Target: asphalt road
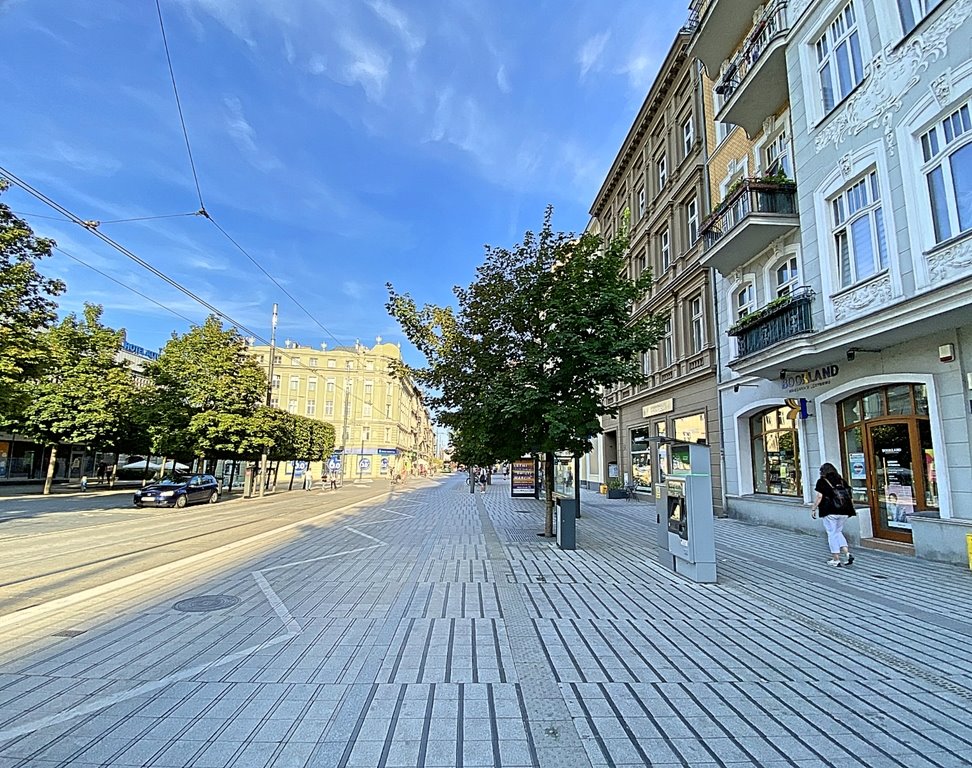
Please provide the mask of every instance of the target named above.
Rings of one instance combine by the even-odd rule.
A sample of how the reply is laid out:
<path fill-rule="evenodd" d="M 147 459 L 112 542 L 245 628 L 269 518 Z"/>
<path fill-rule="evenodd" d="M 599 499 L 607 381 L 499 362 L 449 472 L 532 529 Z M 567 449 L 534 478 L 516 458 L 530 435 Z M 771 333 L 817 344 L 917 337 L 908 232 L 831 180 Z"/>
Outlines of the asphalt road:
<path fill-rule="evenodd" d="M 358 501 L 380 498 L 393 491 L 385 481 L 367 485 L 347 485 L 336 491 L 283 491 L 260 499 L 229 499 L 214 505 L 195 505 L 180 509 L 135 509 L 132 504 L 132 488 L 50 496 L 5 496 L 0 502 L 0 619 L 27 609 L 197 554 L 258 534 L 282 527 Z"/>

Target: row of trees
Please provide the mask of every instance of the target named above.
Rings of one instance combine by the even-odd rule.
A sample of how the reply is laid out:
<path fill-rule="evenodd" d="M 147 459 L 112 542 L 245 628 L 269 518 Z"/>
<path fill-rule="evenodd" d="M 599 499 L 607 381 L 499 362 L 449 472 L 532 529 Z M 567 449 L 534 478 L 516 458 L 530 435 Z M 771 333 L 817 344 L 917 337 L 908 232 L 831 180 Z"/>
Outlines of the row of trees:
<path fill-rule="evenodd" d="M 147 452 L 173 459 L 212 458 L 255 459 L 266 449 L 273 459 L 321 460 L 335 447 L 333 425 L 264 406 L 268 384 L 264 371 L 246 351 L 246 342 L 234 329 L 225 329 L 215 315 L 183 335 L 173 335 L 156 361 L 148 363 L 139 378 L 119 357 L 125 334 L 101 324 L 102 307 L 86 304 L 81 315 L 69 314 L 58 321 L 56 298 L 67 289 L 63 282 L 43 276 L 36 264 L 51 255 L 55 242 L 38 236 L 4 204 L 0 204 L 0 426 L 51 447 L 44 493 L 50 492 L 60 444 L 76 444 L 119 452 Z"/>
<path fill-rule="evenodd" d="M 629 244 L 626 230 L 609 240 L 588 232 L 579 236 L 552 230 L 552 209 L 547 209 L 540 233 L 527 232 L 522 243 L 511 249 L 486 247 L 484 263 L 477 269 L 476 279 L 468 288 L 454 287 L 458 308 L 418 304 L 406 293 L 398 293 L 390 283 L 387 308 L 426 359 L 426 365 L 409 369 L 412 376 L 432 392 L 430 400 L 440 423 L 451 429 L 455 461 L 486 466 L 531 454 L 545 454 L 546 535 L 552 535 L 554 452 L 569 452 L 577 457 L 590 450 L 602 416 L 617 413 L 602 397 L 604 388 L 645 382 L 641 357 L 662 338 L 662 319 L 649 314 L 632 312 L 651 288 L 651 272 L 645 269 L 634 281 L 628 277 Z"/>

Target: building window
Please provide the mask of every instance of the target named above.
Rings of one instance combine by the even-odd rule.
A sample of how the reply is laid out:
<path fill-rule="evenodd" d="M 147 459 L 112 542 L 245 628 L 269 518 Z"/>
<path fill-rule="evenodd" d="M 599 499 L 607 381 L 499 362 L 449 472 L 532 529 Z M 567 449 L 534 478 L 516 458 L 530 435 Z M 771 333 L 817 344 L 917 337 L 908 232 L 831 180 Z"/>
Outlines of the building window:
<path fill-rule="evenodd" d="M 638 258 L 638 275 L 639 277 L 645 273 L 648 267 L 647 254 L 645 250 L 642 250 Z"/>
<path fill-rule="evenodd" d="M 796 256 L 791 256 L 782 263 L 776 270 L 775 276 L 776 284 L 776 294 L 777 298 L 790 295 L 797 286 L 799 282 L 799 272 L 797 258 Z"/>
<path fill-rule="evenodd" d="M 332 368 L 330 369 L 336 368 L 336 360 L 334 359 L 328 359 L 327 362 L 327 368 Z"/>
<path fill-rule="evenodd" d="M 372 418 L 372 404 L 367 402 L 362 405 L 362 416 L 368 418 Z"/>
<path fill-rule="evenodd" d="M 642 353 L 642 371 L 644 375 L 650 375 L 652 370 L 651 363 L 651 359 L 650 352 L 646 351 L 647 352 Z"/>
<path fill-rule="evenodd" d="M 263 355 L 258 355 L 257 357 L 257 361 L 261 364 L 265 362 L 265 356 Z"/>
<path fill-rule="evenodd" d="M 367 401 L 370 401 L 373 395 L 374 384 L 370 381 L 364 381 L 364 390 L 363 394 Z"/>
<path fill-rule="evenodd" d="M 391 441 L 391 427 L 384 427 L 384 441 L 386 445 Z"/>
<path fill-rule="evenodd" d="M 308 380 L 308 384 L 307 388 L 309 392 L 316 391 L 317 385 L 317 378 L 312 376 Z"/>
<path fill-rule="evenodd" d="M 663 328 L 663 336 L 660 342 L 661 364 L 663 368 L 674 364 L 674 355 L 672 335 L 672 321 L 670 315 L 665 321 Z"/>
<path fill-rule="evenodd" d="M 638 211 L 639 219 L 644 217 L 646 210 L 646 192 L 643 184 L 638 190 Z"/>
<path fill-rule="evenodd" d="M 371 441 L 371 426 L 366 425 L 361 428 L 361 441 Z"/>
<path fill-rule="evenodd" d="M 347 362 L 346 360 L 346 370 L 350 371 L 354 369 L 354 363 L 352 360 L 348 360 Z"/>
<path fill-rule="evenodd" d="M 749 314 L 755 310 L 755 289 L 753 283 L 747 283 L 735 293 L 735 297 L 734 306 L 737 320 Z"/>
<path fill-rule="evenodd" d="M 659 191 L 662 190 L 667 182 L 667 159 L 665 155 L 662 155 L 656 163 L 658 186 Z"/>
<path fill-rule="evenodd" d="M 325 386 L 325 391 L 332 394 L 335 390 L 335 380 L 332 378 L 327 378 Z"/>
<path fill-rule="evenodd" d="M 274 364 L 282 364 L 282 357 L 278 355 L 275 355 L 273 359 Z"/>
<path fill-rule="evenodd" d="M 690 303 L 691 319 L 691 332 L 693 353 L 701 352 L 704 346 L 704 314 L 702 297 L 701 295 L 692 299 Z"/>
<path fill-rule="evenodd" d="M 308 400 L 306 404 L 306 416 L 314 416 L 316 412 L 316 401 L 312 400 Z"/>
<path fill-rule="evenodd" d="M 683 157 L 688 157 L 692 152 L 694 141 L 694 123 L 693 119 L 691 115 L 683 125 Z"/>
<path fill-rule="evenodd" d="M 295 399 L 290 399 L 288 406 L 288 411 L 293 414 L 297 414 L 298 405 L 298 401 Z"/>
<path fill-rule="evenodd" d="M 833 232 L 840 286 L 847 287 L 886 268 L 888 263 L 887 244 L 877 174 L 873 171 L 837 195 L 831 202 Z"/>
<path fill-rule="evenodd" d="M 694 244 L 698 238 L 699 225 L 698 216 L 698 205 L 697 198 L 693 198 L 686 204 L 686 214 L 688 245 L 690 246 Z"/>
<path fill-rule="evenodd" d="M 720 144 L 728 135 L 734 127 L 732 124 L 720 121 L 715 121 L 715 127 L 716 145 Z M 714 111 L 717 116 L 722 109 L 727 98 L 724 94 L 718 92 L 719 86 L 718 80 L 713 91 L 713 99 Z"/>
<path fill-rule="evenodd" d="M 675 419 L 673 425 L 673 430 L 672 437 L 677 440 L 692 443 L 707 439 L 705 415 L 700 413 L 695 415 Z M 673 470 L 678 468 L 673 466 Z"/>
<path fill-rule="evenodd" d="M 791 417 L 789 408 L 780 407 L 760 413 L 750 418 L 754 488 L 754 492 L 803 498 L 799 460 L 799 439 L 796 421 Z"/>
<path fill-rule="evenodd" d="M 289 389 L 292 391 L 296 391 L 299 386 L 299 376 L 291 376 L 289 380 Z"/>
<path fill-rule="evenodd" d="M 272 389 L 279 389 L 281 385 L 281 378 L 279 374 L 274 374 L 272 378 Z"/>
<path fill-rule="evenodd" d="M 919 22 L 935 8 L 941 4 L 944 0 L 897 0 L 898 8 L 902 22 L 903 30 L 906 34 L 916 27 Z"/>
<path fill-rule="evenodd" d="M 390 400 L 386 402 L 385 411 L 385 418 L 392 418 L 392 403 Z"/>
<path fill-rule="evenodd" d="M 631 444 L 632 479 L 637 487 L 649 490 L 652 485 L 651 458 L 651 444 L 649 440 L 649 428 L 645 427 L 631 430 Z"/>
<path fill-rule="evenodd" d="M 861 46 L 853 0 L 846 5 L 815 43 L 819 82 L 825 114 L 829 112 L 861 82 L 864 73 Z"/>
<path fill-rule="evenodd" d="M 318 365 L 319 359 L 316 357 L 310 357 L 309 360 L 309 365 L 312 367 L 317 367 Z"/>
<path fill-rule="evenodd" d="M 790 157 L 790 144 L 786 129 L 784 128 L 763 148 L 763 157 L 766 176 L 782 175 L 789 179 L 793 178 L 792 164 Z"/>
<path fill-rule="evenodd" d="M 278 408 L 279 406 L 279 398 L 277 397 L 271 397 L 270 402 L 270 406 L 273 408 Z"/>
<path fill-rule="evenodd" d="M 659 237 L 660 243 L 661 268 L 663 272 L 667 271 L 671 264 L 670 230 L 666 229 L 661 232 Z"/>
<path fill-rule="evenodd" d="M 936 243 L 942 242 L 972 229 L 972 119 L 970 115 L 970 106 L 966 104 L 942 120 L 921 136 L 923 160 L 923 170 L 927 183 Z"/>
<path fill-rule="evenodd" d="M 298 357 L 290 357 L 290 362 L 292 366 L 299 366 L 300 364 L 300 358 Z"/>

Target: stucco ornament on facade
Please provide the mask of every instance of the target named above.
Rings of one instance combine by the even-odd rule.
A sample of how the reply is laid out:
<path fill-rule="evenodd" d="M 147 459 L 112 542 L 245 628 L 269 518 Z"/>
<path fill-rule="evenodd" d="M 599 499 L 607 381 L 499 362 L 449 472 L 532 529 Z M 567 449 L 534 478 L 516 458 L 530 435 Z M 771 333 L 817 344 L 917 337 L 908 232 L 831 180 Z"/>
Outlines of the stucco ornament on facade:
<path fill-rule="evenodd" d="M 947 54 L 949 36 L 962 26 L 972 14 L 972 0 L 957 0 L 919 34 L 915 34 L 898 47 L 889 45 L 873 58 L 867 68 L 865 78 L 834 118 L 815 139 L 815 148 L 818 153 L 831 144 L 838 146 L 850 136 L 855 136 L 870 128 L 883 127 L 885 138 L 890 154 L 894 154 L 894 114 L 900 110 L 905 96 L 919 81 L 930 65 Z"/>
<path fill-rule="evenodd" d="M 931 280 L 936 281 L 943 281 L 972 271 L 972 240 L 968 239 L 945 248 L 931 252 L 926 256 Z"/>
<path fill-rule="evenodd" d="M 952 83 L 952 71 L 950 67 L 930 84 L 931 89 L 936 100 L 942 108 L 951 101 Z"/>
<path fill-rule="evenodd" d="M 868 282 L 843 294 L 833 297 L 833 301 L 835 320 L 840 321 L 858 314 L 872 306 L 889 302 L 892 297 L 892 292 L 890 276 L 886 274 L 879 278 Z"/>

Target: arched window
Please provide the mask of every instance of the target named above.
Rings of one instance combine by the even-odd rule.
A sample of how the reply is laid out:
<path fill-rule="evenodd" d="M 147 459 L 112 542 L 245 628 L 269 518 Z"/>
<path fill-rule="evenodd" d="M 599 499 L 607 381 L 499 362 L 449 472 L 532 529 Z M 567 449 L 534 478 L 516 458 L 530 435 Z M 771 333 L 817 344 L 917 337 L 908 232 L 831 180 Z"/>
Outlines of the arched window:
<path fill-rule="evenodd" d="M 799 273 L 797 256 L 790 256 L 780 263 L 775 272 L 775 283 L 776 297 L 778 298 L 789 295 L 799 285 Z"/>
<path fill-rule="evenodd" d="M 790 408 L 780 407 L 762 412 L 751 417 L 750 424 L 755 492 L 803 498 L 799 460 L 799 440 L 796 422 L 790 415 Z"/>
<path fill-rule="evenodd" d="M 735 319 L 740 319 L 756 309 L 755 290 L 752 283 L 746 283 L 734 293 L 734 303 Z"/>

